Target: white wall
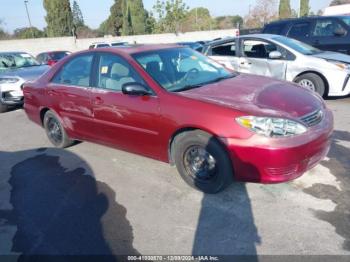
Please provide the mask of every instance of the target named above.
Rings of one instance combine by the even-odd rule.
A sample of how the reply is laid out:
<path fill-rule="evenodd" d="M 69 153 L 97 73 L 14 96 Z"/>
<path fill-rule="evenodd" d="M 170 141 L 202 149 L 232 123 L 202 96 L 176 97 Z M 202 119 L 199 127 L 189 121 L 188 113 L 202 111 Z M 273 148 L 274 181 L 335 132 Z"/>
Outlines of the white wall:
<path fill-rule="evenodd" d="M 227 30 L 204 31 L 183 33 L 177 35 L 173 34 L 143 35 L 120 37 L 91 38 L 87 39 L 76 39 L 73 37 L 47 38 L 19 40 L 12 40 L 0 41 L 0 51 L 22 51 L 27 52 L 35 56 L 36 55 L 41 52 L 49 51 L 62 50 L 72 51 L 73 52 L 87 49 L 92 42 L 102 42 L 123 41 L 131 43 L 143 43 L 147 44 L 156 43 L 172 43 L 184 41 L 189 41 L 210 40 L 221 37 L 235 36 L 238 31 L 237 29 L 231 29 Z"/>

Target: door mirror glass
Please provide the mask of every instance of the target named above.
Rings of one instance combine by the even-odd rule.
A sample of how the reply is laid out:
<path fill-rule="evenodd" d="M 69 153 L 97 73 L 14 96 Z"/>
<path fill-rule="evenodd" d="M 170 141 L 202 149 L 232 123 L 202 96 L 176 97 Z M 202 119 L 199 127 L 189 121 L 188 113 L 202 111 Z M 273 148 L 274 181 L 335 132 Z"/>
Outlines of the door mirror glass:
<path fill-rule="evenodd" d="M 282 56 L 281 52 L 277 51 L 273 51 L 269 53 L 269 58 L 272 59 L 281 59 L 282 57 Z"/>
<path fill-rule="evenodd" d="M 144 85 L 140 83 L 126 83 L 122 86 L 122 90 L 123 94 L 135 96 L 147 96 L 152 95 L 152 92 Z"/>

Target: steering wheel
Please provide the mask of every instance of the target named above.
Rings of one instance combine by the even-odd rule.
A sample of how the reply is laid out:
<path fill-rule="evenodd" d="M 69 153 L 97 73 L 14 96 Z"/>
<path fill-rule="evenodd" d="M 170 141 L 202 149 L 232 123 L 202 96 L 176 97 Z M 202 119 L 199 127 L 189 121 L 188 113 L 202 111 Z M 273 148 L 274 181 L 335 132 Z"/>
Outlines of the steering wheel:
<path fill-rule="evenodd" d="M 183 81 L 187 81 L 190 77 L 192 74 L 198 74 L 199 72 L 200 71 L 196 68 L 193 68 L 191 69 L 187 72 L 183 78 Z"/>

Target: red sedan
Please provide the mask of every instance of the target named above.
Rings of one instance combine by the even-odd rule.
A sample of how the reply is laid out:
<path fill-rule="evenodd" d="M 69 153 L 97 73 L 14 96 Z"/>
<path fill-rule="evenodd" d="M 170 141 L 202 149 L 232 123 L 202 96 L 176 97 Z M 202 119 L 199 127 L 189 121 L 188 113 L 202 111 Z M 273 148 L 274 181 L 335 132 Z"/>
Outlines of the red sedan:
<path fill-rule="evenodd" d="M 208 193 L 215 193 L 222 190 L 235 180 L 264 183 L 276 183 L 288 181 L 298 177 L 321 161 L 329 150 L 330 138 L 333 128 L 333 117 L 320 96 L 293 84 L 257 76 L 234 73 L 206 57 L 188 48 L 168 45 L 145 45 L 115 49 L 98 49 L 77 53 L 63 59 L 34 83 L 27 83 L 24 89 L 26 113 L 31 120 L 44 127 L 49 139 L 55 147 L 64 148 L 70 146 L 77 140 L 89 141 L 102 144 L 174 164 L 185 181 L 190 185 Z"/>

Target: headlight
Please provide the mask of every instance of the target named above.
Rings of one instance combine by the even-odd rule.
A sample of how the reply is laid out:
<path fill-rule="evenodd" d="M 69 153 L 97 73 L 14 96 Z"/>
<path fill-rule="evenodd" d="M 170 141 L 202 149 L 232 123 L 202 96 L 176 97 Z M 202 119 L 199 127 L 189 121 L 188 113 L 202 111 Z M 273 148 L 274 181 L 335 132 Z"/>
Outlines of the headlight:
<path fill-rule="evenodd" d="M 9 83 L 15 83 L 19 81 L 19 79 L 17 78 L 9 78 L 3 77 L 1 78 L 0 79 L 0 84 Z"/>
<path fill-rule="evenodd" d="M 248 116 L 243 116 L 245 117 L 240 117 L 235 120 L 242 126 L 260 135 L 263 135 L 267 137 L 288 137 L 305 133 L 308 128 L 301 124 L 291 120 L 279 118 L 262 117 Z"/>
<path fill-rule="evenodd" d="M 329 60 L 327 61 L 333 64 L 339 68 L 343 70 L 350 70 L 350 65 L 348 64 L 336 61 Z"/>

